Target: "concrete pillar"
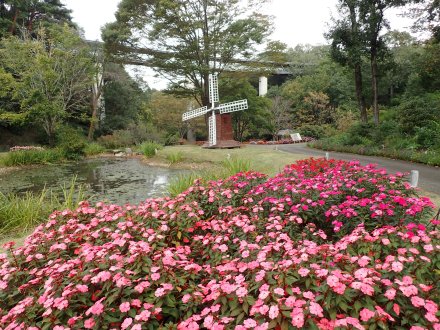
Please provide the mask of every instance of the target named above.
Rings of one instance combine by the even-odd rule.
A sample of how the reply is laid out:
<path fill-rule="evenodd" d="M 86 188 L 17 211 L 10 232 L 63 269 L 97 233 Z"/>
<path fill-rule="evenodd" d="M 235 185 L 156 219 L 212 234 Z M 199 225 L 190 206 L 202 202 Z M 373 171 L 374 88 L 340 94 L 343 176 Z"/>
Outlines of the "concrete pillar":
<path fill-rule="evenodd" d="M 262 75 L 259 79 L 259 96 L 265 96 L 267 94 L 268 86 L 268 82 L 267 77 L 263 76 Z"/>

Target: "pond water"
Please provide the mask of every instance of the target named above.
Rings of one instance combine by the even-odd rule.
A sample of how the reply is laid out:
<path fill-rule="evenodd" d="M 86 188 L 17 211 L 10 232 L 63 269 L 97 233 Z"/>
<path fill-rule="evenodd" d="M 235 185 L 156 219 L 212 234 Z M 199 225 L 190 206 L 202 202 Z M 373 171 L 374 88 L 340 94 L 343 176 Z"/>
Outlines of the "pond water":
<path fill-rule="evenodd" d="M 82 184 L 86 187 L 88 200 L 92 202 L 103 201 L 119 204 L 132 203 L 138 203 L 148 198 L 163 196 L 166 192 L 167 185 L 172 178 L 187 171 L 145 165 L 139 159 L 131 158 L 99 158 L 84 160 L 72 163 L 42 166 L 15 171 L 8 174 L 0 176 L 0 191 L 5 194 L 10 193 L 40 192 L 45 188 L 57 192 L 61 192 L 63 184 L 68 186 L 75 175 L 77 184 Z"/>

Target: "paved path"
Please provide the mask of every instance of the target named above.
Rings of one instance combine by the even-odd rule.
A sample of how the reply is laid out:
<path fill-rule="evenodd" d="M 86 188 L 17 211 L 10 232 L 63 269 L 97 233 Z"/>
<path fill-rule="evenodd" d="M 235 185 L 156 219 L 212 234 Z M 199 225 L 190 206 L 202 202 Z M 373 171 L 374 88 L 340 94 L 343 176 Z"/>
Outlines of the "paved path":
<path fill-rule="evenodd" d="M 421 164 L 398 160 L 395 160 L 381 157 L 367 156 L 346 153 L 330 152 L 330 158 L 344 160 L 352 160 L 354 159 L 359 160 L 362 165 L 365 165 L 371 163 L 379 164 L 379 167 L 386 168 L 389 173 L 401 172 L 405 173 L 414 170 L 419 170 L 419 187 L 427 191 L 440 195 L 440 168 Z M 301 154 L 316 157 L 325 157 L 325 151 L 320 150 L 307 147 L 305 143 L 299 143 L 301 144 L 278 145 L 278 150 L 296 154 Z"/>

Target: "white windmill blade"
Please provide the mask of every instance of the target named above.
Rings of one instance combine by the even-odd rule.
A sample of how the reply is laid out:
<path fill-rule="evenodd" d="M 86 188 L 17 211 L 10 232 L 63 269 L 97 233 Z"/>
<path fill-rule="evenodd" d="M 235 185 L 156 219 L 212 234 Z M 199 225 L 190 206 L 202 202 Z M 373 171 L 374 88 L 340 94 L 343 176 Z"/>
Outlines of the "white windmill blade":
<path fill-rule="evenodd" d="M 209 111 L 207 108 L 207 106 L 204 106 L 204 107 L 188 111 L 188 112 L 183 113 L 182 118 L 183 122 L 184 121 L 200 116 L 205 114 Z"/>
<path fill-rule="evenodd" d="M 218 81 L 218 79 L 217 74 L 210 74 L 209 77 L 209 100 L 213 107 L 216 102 L 219 102 Z"/>
<path fill-rule="evenodd" d="M 208 131 L 209 145 L 211 146 L 216 145 L 217 141 L 216 130 L 216 115 L 213 113 L 209 118 L 208 123 L 208 127 L 209 125 Z"/>
<path fill-rule="evenodd" d="M 217 108 L 220 112 L 220 114 L 228 113 L 238 111 L 249 109 L 248 108 L 247 98 L 243 100 L 235 101 L 219 105 Z"/>

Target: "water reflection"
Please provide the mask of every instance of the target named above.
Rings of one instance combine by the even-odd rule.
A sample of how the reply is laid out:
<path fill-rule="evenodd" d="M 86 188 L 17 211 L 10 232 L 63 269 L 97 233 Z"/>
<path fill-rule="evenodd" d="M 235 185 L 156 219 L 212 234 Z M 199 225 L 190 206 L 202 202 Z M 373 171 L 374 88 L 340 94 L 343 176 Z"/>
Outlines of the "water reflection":
<path fill-rule="evenodd" d="M 69 184 L 73 176 L 77 174 L 77 182 L 85 184 L 92 202 L 103 200 L 114 203 L 122 204 L 129 203 L 137 203 L 148 198 L 161 196 L 165 193 L 168 182 L 173 177 L 185 171 L 172 169 L 153 167 L 142 164 L 138 159 L 99 158 L 86 160 L 74 163 L 42 166 L 30 169 L 16 171 L 6 176 L 0 176 L 0 191 L 4 193 L 23 193 L 27 191 L 39 192 L 45 187 L 60 192 L 62 184 Z"/>

